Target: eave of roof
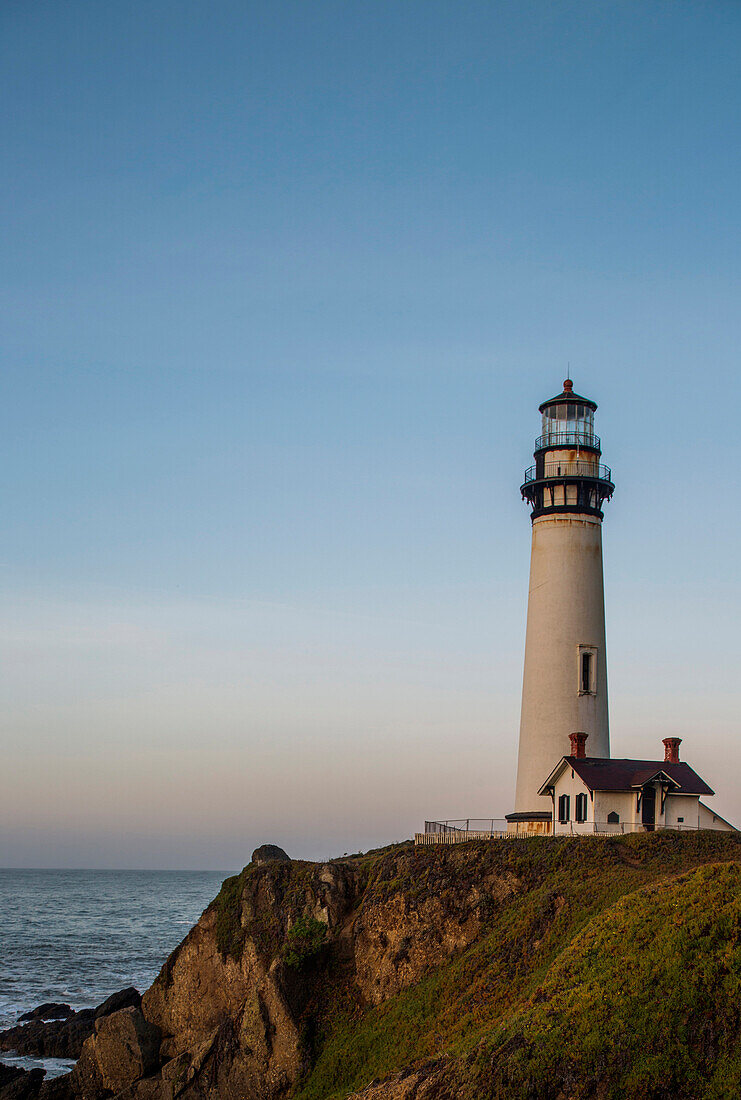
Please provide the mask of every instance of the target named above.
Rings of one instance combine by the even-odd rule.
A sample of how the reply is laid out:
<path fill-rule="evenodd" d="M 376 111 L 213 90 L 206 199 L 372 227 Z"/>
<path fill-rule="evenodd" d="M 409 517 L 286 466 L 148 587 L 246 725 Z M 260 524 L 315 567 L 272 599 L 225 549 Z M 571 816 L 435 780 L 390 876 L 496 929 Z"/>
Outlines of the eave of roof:
<path fill-rule="evenodd" d="M 564 389 L 563 392 L 543 402 L 538 408 L 541 413 L 550 406 L 568 403 L 583 405 L 594 411 L 598 408 L 597 403 L 590 399 L 569 390 Z"/>
<path fill-rule="evenodd" d="M 572 768 L 580 777 L 587 788 L 593 791 L 633 791 L 663 775 L 675 788 L 676 793 L 691 795 L 710 795 L 714 793 L 701 777 L 685 762 L 672 763 L 663 761 L 599 758 L 567 756 L 561 759 L 540 789 L 539 794 L 547 794 L 563 768 Z"/>

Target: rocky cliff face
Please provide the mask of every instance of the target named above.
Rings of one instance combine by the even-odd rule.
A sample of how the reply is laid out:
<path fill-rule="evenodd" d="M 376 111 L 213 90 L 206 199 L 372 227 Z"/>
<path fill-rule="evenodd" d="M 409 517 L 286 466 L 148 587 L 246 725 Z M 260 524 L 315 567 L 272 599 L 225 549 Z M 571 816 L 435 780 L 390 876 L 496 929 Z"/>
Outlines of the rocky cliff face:
<path fill-rule="evenodd" d="M 97 1020 L 71 1077 L 53 1086 L 58 1100 L 335 1100 L 352 1096 L 360 1100 L 576 1100 L 643 1097 L 689 1100 L 741 1094 L 741 1054 L 737 1052 L 741 974 L 741 838 L 727 833 L 554 841 L 546 839 L 477 843 L 444 849 L 414 849 L 409 845 L 322 864 L 275 860 L 255 862 L 229 881 L 167 963 L 141 1002 Z M 701 1081 L 729 1081 L 737 1071 L 738 1091 L 702 1091 Z M 681 1042 L 673 1033 L 677 1018 L 694 1019 Z M 643 1079 L 630 1070 L 642 1064 Z"/>
<path fill-rule="evenodd" d="M 337 1015 L 347 1018 L 392 998 L 476 940 L 491 909 L 519 890 L 519 878 L 511 870 L 482 867 L 482 849 L 446 853 L 433 860 L 405 845 L 379 855 L 318 864 L 260 860 L 223 885 L 222 891 L 170 959 L 142 1001 L 141 1009 L 113 1014 L 86 1043 L 70 1082 L 73 1095 L 84 1100 L 99 1100 L 119 1094 L 127 1100 L 211 1100 L 279 1100 L 290 1095 L 309 1074 L 328 1021 Z"/>

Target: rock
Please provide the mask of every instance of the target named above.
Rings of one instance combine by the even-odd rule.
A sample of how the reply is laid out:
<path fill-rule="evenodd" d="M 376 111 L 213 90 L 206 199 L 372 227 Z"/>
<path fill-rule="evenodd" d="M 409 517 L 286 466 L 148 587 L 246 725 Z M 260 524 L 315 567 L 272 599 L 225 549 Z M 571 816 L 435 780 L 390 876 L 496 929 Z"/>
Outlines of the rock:
<path fill-rule="evenodd" d="M 33 1020 L 46 1020 L 65 1019 L 75 1014 L 74 1011 L 69 1004 L 49 1002 L 41 1005 L 31 1011 L 24 1014 L 19 1017 L 19 1023 L 27 1022 Z"/>
<path fill-rule="evenodd" d="M 37 1019 L 25 1024 L 14 1027 L 0 1033 L 0 1050 L 14 1051 L 20 1054 L 35 1057 L 49 1057 L 72 1058 L 78 1057 L 85 1039 L 92 1033 L 93 1021 L 93 1014 L 90 1010 L 89 1017 L 77 1012 L 67 1019 L 46 1021 Z"/>
<path fill-rule="evenodd" d="M 70 1083 L 73 1095 L 78 1100 L 99 1100 L 111 1094 L 104 1087 L 101 1074 L 93 1050 L 94 1036 L 90 1036 L 83 1046 L 82 1052 L 75 1066 L 70 1075 Z"/>
<path fill-rule="evenodd" d="M 362 1092 L 352 1094 L 347 1100 L 456 1100 L 459 1095 L 458 1089 L 448 1081 L 446 1072 L 447 1066 L 445 1058 L 428 1062 L 420 1067 L 406 1069 L 383 1080 L 372 1081 Z"/>
<path fill-rule="evenodd" d="M 30 1018 L 28 1023 L 21 1024 L 0 1033 L 0 1050 L 14 1051 L 20 1054 L 36 1057 L 79 1058 L 84 1042 L 92 1035 L 95 1021 L 125 1007 L 138 1007 L 142 998 L 136 989 L 130 987 L 114 994 L 95 1009 L 89 1008 L 75 1012 L 65 1005 L 43 1005 L 20 1019 Z M 47 1012 L 51 1008 L 70 1010 L 65 1018 L 48 1018 Z"/>
<path fill-rule="evenodd" d="M 80 1058 L 72 1074 L 72 1085 L 75 1093 L 87 1099 L 112 1093 L 117 1094 L 158 1068 L 159 1060 L 160 1032 L 158 1028 L 147 1021 L 138 1007 L 128 1007 L 96 1019 L 94 1035 L 86 1041 Z"/>
<path fill-rule="evenodd" d="M 355 868 L 342 863 L 314 864 L 272 859 L 260 866 L 254 861 L 241 875 L 226 881 L 218 897 L 169 960 L 141 1003 L 143 1014 L 163 1031 L 162 1058 L 174 1059 L 187 1052 L 191 1059 L 181 1100 L 222 1100 L 283 1100 L 308 1067 L 310 1053 L 301 1017 L 311 992 L 311 982 L 285 965 L 280 951 L 294 923 L 302 915 L 323 922 L 330 938 L 342 927 L 357 896 L 359 874 Z"/>
<path fill-rule="evenodd" d="M 138 1008 L 141 1003 L 141 994 L 133 987 L 129 987 L 112 995 L 94 1010 L 94 1017 L 97 1019 L 109 1015 L 122 1009 L 131 1007 Z"/>
<path fill-rule="evenodd" d="M 70 1073 L 54 1078 L 45 1080 L 42 1084 L 39 1094 L 39 1100 L 75 1100 L 75 1096 L 71 1084 L 71 1075 Z"/>
<path fill-rule="evenodd" d="M 25 1070 L 19 1067 L 0 1064 L 0 1100 L 34 1100 L 38 1097 L 45 1073 L 44 1069 Z"/>
<path fill-rule="evenodd" d="M 159 1029 L 147 1021 L 138 1007 L 128 1007 L 96 1020 L 94 1042 L 95 1054 L 105 1087 L 110 1088 L 114 1093 L 122 1090 L 126 1085 L 147 1075 L 157 1067 L 160 1041 Z"/>
<path fill-rule="evenodd" d="M 259 866 L 270 861 L 275 861 L 290 862 L 290 858 L 284 850 L 278 846 L 270 844 L 264 844 L 255 849 L 251 858 L 251 862 Z"/>
<path fill-rule="evenodd" d="M 483 900 L 489 905 L 500 904 L 517 892 L 520 883 L 514 874 L 466 873 L 465 859 L 459 857 L 458 868 L 449 870 L 444 884 L 432 882 L 412 894 L 407 890 L 369 890 L 353 928 L 356 982 L 366 1001 L 377 1005 L 420 981 L 424 975 L 476 941 L 481 933 Z"/>

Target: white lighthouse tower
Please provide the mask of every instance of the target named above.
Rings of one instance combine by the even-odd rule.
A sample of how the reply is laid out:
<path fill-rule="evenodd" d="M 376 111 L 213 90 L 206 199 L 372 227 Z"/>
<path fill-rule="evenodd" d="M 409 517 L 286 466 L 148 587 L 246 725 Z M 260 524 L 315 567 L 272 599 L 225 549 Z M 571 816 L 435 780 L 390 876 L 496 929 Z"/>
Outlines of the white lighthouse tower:
<path fill-rule="evenodd" d="M 571 733 L 587 733 L 589 757 L 610 756 L 602 547 L 603 502 L 611 497 L 614 488 L 610 469 L 600 463 L 600 438 L 593 433 L 596 402 L 573 393 L 573 383 L 567 378 L 562 393 L 541 404 L 542 434 L 535 442 L 535 464 L 527 470 L 521 494 L 531 507 L 532 545 L 515 809 L 508 817 L 511 829 L 547 832 L 552 812 L 551 799 L 537 793 L 557 761 L 569 752 Z"/>

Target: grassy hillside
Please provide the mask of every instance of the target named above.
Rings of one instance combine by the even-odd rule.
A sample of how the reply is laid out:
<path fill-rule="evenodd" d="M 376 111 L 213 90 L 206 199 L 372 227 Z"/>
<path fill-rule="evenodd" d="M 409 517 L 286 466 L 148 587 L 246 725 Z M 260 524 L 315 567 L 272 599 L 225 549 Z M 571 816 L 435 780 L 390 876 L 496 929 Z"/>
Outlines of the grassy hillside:
<path fill-rule="evenodd" d="M 739 1021 L 741 958 L 739 951 L 741 838 L 734 834 L 644 834 L 617 838 L 541 839 L 494 842 L 470 857 L 471 844 L 451 849 L 416 849 L 402 863 L 379 856 L 371 870 L 365 898 L 400 892 L 407 900 L 445 889 L 454 869 L 459 878 L 468 858 L 472 874 L 514 875 L 519 885 L 515 895 L 487 905 L 482 933 L 474 944 L 427 975 L 411 989 L 365 1011 L 351 1004 L 330 965 L 311 1023 L 316 1054 L 313 1068 L 296 1094 L 302 1100 L 337 1099 L 405 1066 L 448 1053 L 453 1059 L 443 1072 L 451 1095 L 472 1100 L 622 1098 L 700 1100 L 741 1096 Z"/>
<path fill-rule="evenodd" d="M 593 919 L 554 962 L 534 997 L 494 1032 L 483 1048 L 469 1083 L 476 1082 L 475 1096 L 548 1096 L 550 1081 L 568 1082 L 570 1097 L 592 1097 L 598 1080 L 600 1097 L 683 1097 L 736 1100 L 741 1093 L 741 868 L 737 862 L 707 866 L 630 894 Z"/>

